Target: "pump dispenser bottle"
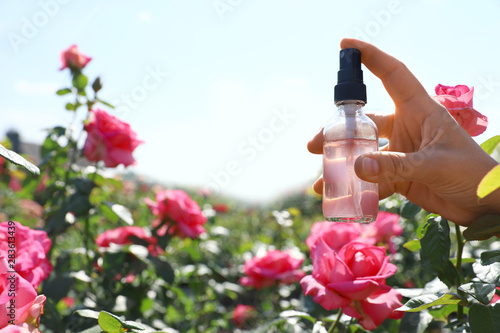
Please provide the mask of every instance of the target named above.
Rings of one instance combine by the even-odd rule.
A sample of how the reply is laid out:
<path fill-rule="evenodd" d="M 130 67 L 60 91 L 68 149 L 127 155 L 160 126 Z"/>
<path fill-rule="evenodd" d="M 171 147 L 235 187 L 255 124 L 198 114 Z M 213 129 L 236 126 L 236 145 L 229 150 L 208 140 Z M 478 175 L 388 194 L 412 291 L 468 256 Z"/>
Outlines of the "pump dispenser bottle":
<path fill-rule="evenodd" d="M 363 73 L 361 69 L 361 54 L 358 49 L 348 48 L 340 51 L 340 68 L 338 72 L 338 81 L 334 91 L 335 101 L 337 108 L 336 115 L 324 126 L 323 167 L 323 213 L 327 221 L 369 223 L 375 221 L 378 213 L 378 184 L 364 181 L 358 178 L 354 170 L 354 163 L 358 156 L 378 150 L 378 131 L 375 123 L 364 114 L 362 108 L 366 103 L 366 87 L 363 82 Z"/>

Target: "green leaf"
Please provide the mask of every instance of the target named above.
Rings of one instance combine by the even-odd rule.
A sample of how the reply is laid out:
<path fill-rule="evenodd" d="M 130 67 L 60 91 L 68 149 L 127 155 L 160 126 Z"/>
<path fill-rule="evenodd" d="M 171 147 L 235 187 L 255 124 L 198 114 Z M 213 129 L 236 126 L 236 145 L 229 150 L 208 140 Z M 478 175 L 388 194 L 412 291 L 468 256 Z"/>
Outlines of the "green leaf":
<path fill-rule="evenodd" d="M 415 252 L 421 249 L 421 244 L 419 240 L 411 240 L 407 242 L 402 246 L 412 252 Z"/>
<path fill-rule="evenodd" d="M 66 103 L 65 108 L 70 111 L 74 111 L 78 108 L 77 107 L 75 104 L 71 103 L 67 102 L 69 103 Z"/>
<path fill-rule="evenodd" d="M 155 265 L 157 273 L 164 281 L 170 284 L 174 283 L 175 276 L 174 271 L 170 264 L 169 263 L 154 257 L 150 257 L 151 262 Z"/>
<path fill-rule="evenodd" d="M 495 303 L 495 304 L 486 306 L 479 304 L 473 304 L 469 312 L 469 324 L 473 333 L 498 333 L 500 326 L 500 303 Z"/>
<path fill-rule="evenodd" d="M 473 282 L 462 285 L 458 289 L 465 292 L 473 297 L 483 304 L 488 305 L 493 297 L 495 293 L 496 289 L 494 284 L 490 284 L 477 282 Z"/>
<path fill-rule="evenodd" d="M 463 258 L 461 259 L 462 263 L 462 264 L 466 264 L 475 263 L 476 261 L 476 259 L 472 258 Z M 453 265 L 456 265 L 457 261 L 457 259 L 456 258 L 453 258 L 449 260 L 451 261 Z"/>
<path fill-rule="evenodd" d="M 126 331 L 123 326 L 120 320 L 118 319 L 113 315 L 105 311 L 101 311 L 99 314 L 98 321 L 99 325 L 101 328 L 103 330 L 107 333 L 126 333 Z"/>
<path fill-rule="evenodd" d="M 29 162 L 24 158 L 15 152 L 10 150 L 6 148 L 2 145 L 0 143 L 0 156 L 19 166 L 23 167 L 32 174 L 35 175 L 40 175 L 40 171 L 38 167 L 33 164 Z"/>
<path fill-rule="evenodd" d="M 54 277 L 47 280 L 43 283 L 42 293 L 51 299 L 55 303 L 59 302 L 62 298 L 66 296 L 73 284 L 74 278 L 65 273 L 64 275 L 50 275 Z"/>
<path fill-rule="evenodd" d="M 433 273 L 438 273 L 443 269 L 449 260 L 449 256 L 451 243 L 450 238 L 450 230 L 448 221 L 440 217 L 433 217 L 428 220 L 429 225 L 424 237 L 421 240 L 421 256 L 423 265 Z"/>
<path fill-rule="evenodd" d="M 444 305 L 444 306 L 437 308 L 433 309 L 429 309 L 429 313 L 431 314 L 433 318 L 437 319 L 441 319 L 443 321 L 447 321 L 450 314 L 451 314 L 457 311 L 457 309 L 456 305 Z"/>
<path fill-rule="evenodd" d="M 271 328 L 274 327 L 278 326 L 286 322 L 286 318 L 276 318 L 260 326 L 252 332 L 259 333 L 266 333 L 271 332 Z"/>
<path fill-rule="evenodd" d="M 60 137 L 65 136 L 66 131 L 65 127 L 57 126 L 52 129 L 48 130 L 48 134 L 41 148 L 41 157 L 45 159 L 48 155 L 53 156 L 58 152 L 64 150 L 61 146 L 57 141 Z"/>
<path fill-rule="evenodd" d="M 438 273 L 437 271 L 439 279 L 449 287 L 459 284 L 459 274 L 456 268 L 450 260 L 447 260 L 440 271 Z"/>
<path fill-rule="evenodd" d="M 140 324 L 133 321 L 121 321 L 125 329 L 132 329 L 142 331 L 146 330 L 146 327 Z"/>
<path fill-rule="evenodd" d="M 113 223 L 115 223 L 117 222 L 119 218 L 106 203 L 104 203 L 100 205 L 99 206 L 100 211 L 104 217 Z"/>
<path fill-rule="evenodd" d="M 96 98 L 96 100 L 105 105 L 113 109 L 116 108 L 113 105 L 108 102 L 105 101 L 99 98 Z"/>
<path fill-rule="evenodd" d="M 89 193 L 75 192 L 68 198 L 67 203 L 63 208 L 68 212 L 72 212 L 76 217 L 80 217 L 85 216 L 89 213 L 89 211 L 92 207 L 89 200 Z"/>
<path fill-rule="evenodd" d="M 99 316 L 99 312 L 97 311 L 92 310 L 88 309 L 81 309 L 83 310 L 78 310 L 73 313 L 76 314 L 77 314 L 82 317 L 90 318 L 95 319 L 97 320 Z"/>
<path fill-rule="evenodd" d="M 481 181 L 478 186 L 477 191 L 477 195 L 479 198 L 483 198 L 493 192 L 500 187 L 500 165 L 497 165 L 486 174 Z"/>
<path fill-rule="evenodd" d="M 72 82 L 74 87 L 80 92 L 80 91 L 84 91 L 84 90 L 88 83 L 88 78 L 84 75 L 81 73 L 77 73 L 73 78 Z"/>
<path fill-rule="evenodd" d="M 500 285 L 500 263 L 496 262 L 488 265 L 484 266 L 478 263 L 473 264 L 472 268 L 477 278 L 486 283 L 492 283 L 490 284 Z"/>
<path fill-rule="evenodd" d="M 133 225 L 134 223 L 133 216 L 132 218 L 132 213 L 125 207 L 121 205 L 115 203 L 109 202 L 105 202 L 105 205 L 109 207 L 112 212 L 113 213 L 119 218 L 129 225 Z"/>
<path fill-rule="evenodd" d="M 99 325 L 95 325 L 97 326 L 94 326 L 90 328 L 80 332 L 78 333 L 107 333 L 103 331 L 102 331 Z"/>
<path fill-rule="evenodd" d="M 412 218 L 421 211 L 421 207 L 417 205 L 406 199 L 404 199 L 401 204 L 400 209 L 400 215 L 405 218 L 408 219 Z"/>
<path fill-rule="evenodd" d="M 500 215 L 485 215 L 475 220 L 463 233 L 464 238 L 469 241 L 474 240 L 485 240 L 497 235 L 500 234 Z"/>
<path fill-rule="evenodd" d="M 287 310 L 280 313 L 280 317 L 287 318 L 298 317 L 309 320 L 311 323 L 315 323 L 316 321 L 316 319 L 312 316 L 307 313 L 298 311 L 291 310 Z"/>
<path fill-rule="evenodd" d="M 73 91 L 69 88 L 63 88 L 65 89 L 61 89 L 56 92 L 57 95 L 65 95 L 72 92 Z"/>
<path fill-rule="evenodd" d="M 123 265 L 126 259 L 127 255 L 125 252 L 105 252 L 103 256 L 103 262 L 102 266 L 103 270 L 111 270 L 113 273 L 123 268 Z"/>
<path fill-rule="evenodd" d="M 418 228 L 417 227 L 416 235 L 418 239 L 422 239 L 425 235 L 428 227 L 433 219 L 440 217 L 438 214 L 430 214 L 426 217 L 426 221 L 420 224 Z"/>
<path fill-rule="evenodd" d="M 486 251 L 481 253 L 481 261 L 482 265 L 488 265 L 496 262 L 500 262 L 500 250 L 493 250 L 491 251 Z"/>
<path fill-rule="evenodd" d="M 496 148 L 500 142 L 500 135 L 497 135 L 491 138 L 490 138 L 481 144 L 481 148 L 490 155 L 491 155 Z"/>
<path fill-rule="evenodd" d="M 94 187 L 96 186 L 92 180 L 85 178 L 72 178 L 70 181 L 71 184 L 74 185 L 77 191 L 83 194 L 89 195 Z"/>
<path fill-rule="evenodd" d="M 401 320 L 399 330 L 396 332 L 407 333 L 421 333 L 425 331 L 430 323 L 432 322 L 433 318 L 426 309 L 419 312 L 405 312 Z M 455 308 L 456 311 L 456 305 Z"/>
<path fill-rule="evenodd" d="M 97 185 L 102 187 L 107 186 L 109 186 L 114 187 L 114 188 L 119 190 L 123 188 L 123 183 L 119 180 L 112 178 L 107 178 L 99 174 L 96 174 L 94 180 Z"/>
<path fill-rule="evenodd" d="M 467 300 L 456 294 L 447 293 L 441 294 L 421 295 L 413 298 L 408 301 L 401 307 L 396 309 L 395 311 L 418 312 L 433 306 L 452 304 L 458 304 L 462 305 L 467 306 L 468 304 Z"/>

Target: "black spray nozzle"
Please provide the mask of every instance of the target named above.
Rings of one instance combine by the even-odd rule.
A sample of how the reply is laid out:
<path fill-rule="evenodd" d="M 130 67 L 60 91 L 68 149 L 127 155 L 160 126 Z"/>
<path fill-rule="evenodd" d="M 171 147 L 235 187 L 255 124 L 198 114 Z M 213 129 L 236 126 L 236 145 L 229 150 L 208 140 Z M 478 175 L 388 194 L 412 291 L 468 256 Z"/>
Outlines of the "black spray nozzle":
<path fill-rule="evenodd" d="M 334 99 L 335 103 L 345 100 L 360 100 L 366 103 L 367 100 L 366 95 L 366 87 L 363 82 L 363 73 L 361 69 L 361 53 L 358 49 L 352 48 L 348 48 L 340 51 L 340 67 L 338 73 L 338 81 L 334 91 Z"/>

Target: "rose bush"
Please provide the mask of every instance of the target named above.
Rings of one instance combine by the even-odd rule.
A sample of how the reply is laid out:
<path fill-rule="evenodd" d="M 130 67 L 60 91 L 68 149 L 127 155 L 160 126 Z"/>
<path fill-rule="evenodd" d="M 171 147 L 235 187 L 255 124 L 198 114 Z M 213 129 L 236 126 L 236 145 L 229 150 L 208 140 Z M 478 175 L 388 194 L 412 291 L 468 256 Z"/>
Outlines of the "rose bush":
<path fill-rule="evenodd" d="M 160 227 L 157 233 L 162 237 L 168 231 L 169 234 L 179 236 L 183 238 L 187 237 L 196 238 L 207 230 L 202 226 L 206 223 L 207 219 L 203 214 L 198 204 L 185 192 L 181 190 L 161 190 L 156 193 L 155 202 L 149 198 L 145 198 L 145 202 L 156 218 L 152 223 L 154 227 Z"/>
<path fill-rule="evenodd" d="M 91 162 L 104 161 L 106 167 L 115 167 L 122 163 L 125 166 L 133 165 L 135 162 L 132 153 L 143 141 L 137 139 L 137 134 L 131 129 L 130 125 L 109 114 L 105 111 L 100 109 L 90 110 L 89 120 L 85 124 L 85 129 L 88 135 L 84 145 L 83 152 L 85 156 Z"/>
<path fill-rule="evenodd" d="M 276 283 L 287 284 L 298 282 L 306 274 L 300 268 L 304 259 L 295 257 L 289 252 L 285 252 L 278 250 L 272 250 L 274 251 L 269 251 L 262 257 L 257 256 L 245 262 L 244 267 L 244 272 L 246 276 L 240 279 L 240 283 L 244 286 L 250 286 L 258 289 L 270 286 Z"/>
<path fill-rule="evenodd" d="M 33 285 L 37 289 L 41 282 L 47 278 L 51 272 L 53 268 L 47 257 L 47 254 L 51 246 L 51 241 L 47 236 L 45 231 L 31 229 L 14 220 L 14 225 L 9 222 L 4 222 L 0 223 L 0 255 L 8 257 L 9 246 L 8 237 L 15 237 L 15 268 L 16 272 Z"/>
<path fill-rule="evenodd" d="M 487 117 L 476 111 L 473 107 L 473 87 L 469 89 L 466 85 L 446 86 L 438 84 L 435 89 L 436 96 L 434 98 L 445 107 L 463 129 L 466 130 L 469 135 L 476 136 L 484 132 L 488 124 Z"/>

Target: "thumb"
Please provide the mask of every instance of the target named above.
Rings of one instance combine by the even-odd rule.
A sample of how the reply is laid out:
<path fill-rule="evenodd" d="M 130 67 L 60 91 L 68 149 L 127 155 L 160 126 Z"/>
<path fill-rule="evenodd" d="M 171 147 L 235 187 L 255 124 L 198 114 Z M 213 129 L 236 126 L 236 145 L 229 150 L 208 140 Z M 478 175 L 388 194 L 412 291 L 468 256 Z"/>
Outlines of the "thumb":
<path fill-rule="evenodd" d="M 381 151 L 362 155 L 357 158 L 354 165 L 355 171 L 358 177 L 366 181 L 380 183 L 389 183 L 409 181 L 415 181 L 422 182 L 429 177 L 429 171 L 426 166 L 430 164 L 425 162 L 425 155 L 421 152 L 411 153 L 389 152 Z"/>

